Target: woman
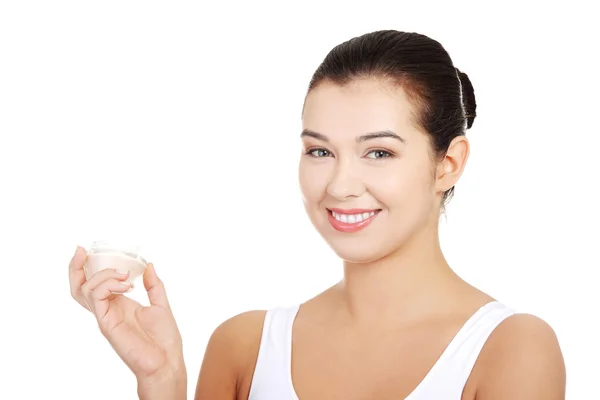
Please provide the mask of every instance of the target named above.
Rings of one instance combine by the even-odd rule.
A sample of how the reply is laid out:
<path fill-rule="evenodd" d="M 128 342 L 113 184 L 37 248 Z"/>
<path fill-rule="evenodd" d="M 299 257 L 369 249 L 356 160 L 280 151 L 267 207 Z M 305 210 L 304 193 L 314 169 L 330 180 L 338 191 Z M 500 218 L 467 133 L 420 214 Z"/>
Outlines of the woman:
<path fill-rule="evenodd" d="M 343 261 L 345 277 L 337 284 L 299 306 L 243 313 L 224 322 L 211 335 L 197 384 L 196 399 L 296 400 L 301 399 L 503 399 L 564 399 L 565 373 L 561 351 L 551 327 L 535 316 L 518 314 L 465 282 L 452 271 L 441 252 L 438 236 L 438 220 L 466 164 L 470 148 L 464 132 L 474 124 L 476 106 L 473 88 L 467 75 L 457 70 L 441 44 L 423 35 L 393 31 L 377 31 L 340 44 L 328 54 L 311 79 L 303 110 L 302 152 L 299 175 L 305 208 L 314 226 Z M 167 300 L 165 289 L 150 263 L 143 280 L 152 306 L 144 307 L 122 295 L 129 287 L 120 283 L 127 277 L 114 270 L 103 270 L 86 281 L 82 270 L 86 252 L 79 247 L 69 266 L 73 298 L 96 315 L 102 333 L 137 377 L 140 399 L 185 399 L 187 382 L 181 338 Z"/>

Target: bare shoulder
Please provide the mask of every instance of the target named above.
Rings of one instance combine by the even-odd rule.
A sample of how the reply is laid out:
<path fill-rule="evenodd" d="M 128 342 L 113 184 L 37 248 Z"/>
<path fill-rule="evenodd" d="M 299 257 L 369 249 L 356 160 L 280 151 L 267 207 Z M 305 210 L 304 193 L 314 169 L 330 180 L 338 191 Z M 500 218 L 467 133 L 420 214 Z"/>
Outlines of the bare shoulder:
<path fill-rule="evenodd" d="M 484 400 L 509 399 L 516 400 L 524 399 L 531 400 L 542 399 L 546 400 L 565 399 L 565 386 L 566 376 L 564 360 L 556 334 L 549 324 L 537 316 L 526 314 L 516 314 L 506 319 L 492 332 L 485 345 L 476 364 L 474 371 L 477 375 L 475 400 Z"/>
<path fill-rule="evenodd" d="M 254 310 L 241 313 L 226 320 L 215 329 L 208 342 L 197 383 L 195 399 L 200 400 L 217 398 L 222 399 L 233 400 L 247 396 L 258 354 L 266 310 Z"/>
<path fill-rule="evenodd" d="M 248 346 L 252 346 L 256 343 L 256 339 L 260 339 L 266 313 L 266 310 L 254 310 L 241 313 L 230 318 L 223 322 L 216 328 L 211 337 L 211 341 L 220 344 L 227 344 L 227 346 L 234 346 L 239 350 Z"/>

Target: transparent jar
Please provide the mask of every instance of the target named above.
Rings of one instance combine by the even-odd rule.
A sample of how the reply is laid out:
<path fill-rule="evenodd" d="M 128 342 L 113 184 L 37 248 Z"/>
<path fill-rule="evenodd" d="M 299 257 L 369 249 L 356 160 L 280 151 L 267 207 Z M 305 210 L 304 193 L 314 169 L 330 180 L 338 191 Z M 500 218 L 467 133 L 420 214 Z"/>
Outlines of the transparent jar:
<path fill-rule="evenodd" d="M 83 270 L 87 280 L 97 272 L 109 268 L 121 271 L 128 271 L 129 275 L 126 282 L 131 283 L 141 276 L 142 276 L 147 266 L 147 262 L 140 256 L 141 246 L 131 246 L 116 242 L 104 241 L 99 241 L 92 243 L 87 253 L 87 260 Z"/>

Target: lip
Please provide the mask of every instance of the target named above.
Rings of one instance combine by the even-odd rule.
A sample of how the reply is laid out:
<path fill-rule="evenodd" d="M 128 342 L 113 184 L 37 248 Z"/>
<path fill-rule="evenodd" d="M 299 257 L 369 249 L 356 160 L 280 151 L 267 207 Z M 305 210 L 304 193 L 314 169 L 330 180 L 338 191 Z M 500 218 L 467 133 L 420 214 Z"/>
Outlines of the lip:
<path fill-rule="evenodd" d="M 327 209 L 328 219 L 332 227 L 336 230 L 345 233 L 354 233 L 359 231 L 367 227 L 378 215 L 381 210 L 379 209 L 337 209 L 333 208 L 331 209 Z M 368 212 L 375 212 L 375 214 L 367 219 L 360 222 L 354 223 L 345 223 L 337 220 L 333 217 L 332 212 L 340 214 L 356 214 Z"/>

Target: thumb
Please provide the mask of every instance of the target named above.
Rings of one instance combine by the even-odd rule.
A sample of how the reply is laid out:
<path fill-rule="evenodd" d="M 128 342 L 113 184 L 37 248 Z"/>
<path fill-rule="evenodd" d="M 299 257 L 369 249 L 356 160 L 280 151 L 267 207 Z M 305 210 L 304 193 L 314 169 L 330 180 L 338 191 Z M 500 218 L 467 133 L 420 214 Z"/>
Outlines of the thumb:
<path fill-rule="evenodd" d="M 150 300 L 151 305 L 155 305 L 160 306 L 167 309 L 170 309 L 165 289 L 163 283 L 158 276 L 156 272 L 152 263 L 148 263 L 148 264 L 143 276 L 143 280 L 144 286 L 148 294 L 149 302 Z"/>

